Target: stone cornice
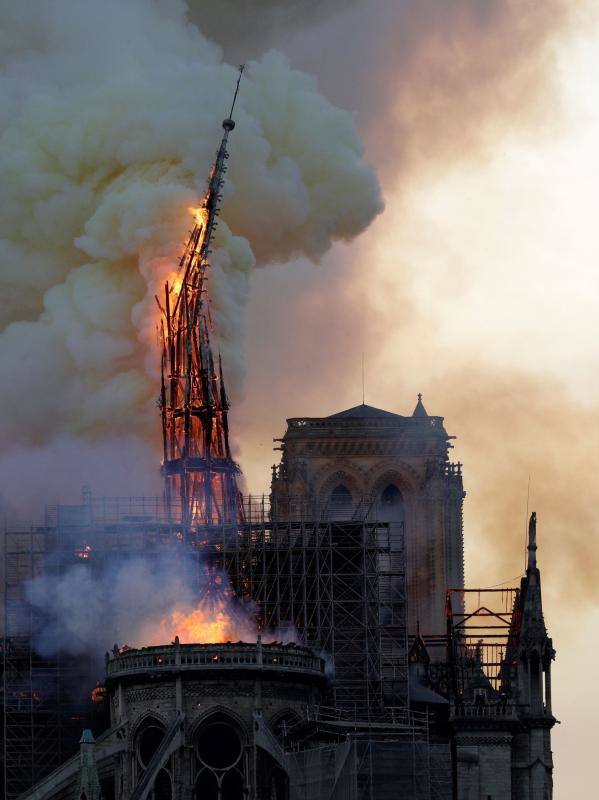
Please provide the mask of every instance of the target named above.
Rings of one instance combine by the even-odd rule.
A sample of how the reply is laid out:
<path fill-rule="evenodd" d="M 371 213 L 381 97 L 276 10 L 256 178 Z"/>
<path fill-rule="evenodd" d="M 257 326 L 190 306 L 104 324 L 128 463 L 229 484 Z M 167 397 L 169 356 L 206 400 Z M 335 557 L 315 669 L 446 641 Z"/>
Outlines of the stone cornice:
<path fill-rule="evenodd" d="M 325 440 L 312 442 L 308 441 L 294 443 L 294 447 L 286 450 L 295 457 L 311 458 L 320 457 L 357 456 L 393 456 L 402 458 L 407 456 L 424 458 L 439 457 L 444 457 L 446 453 L 446 447 L 435 447 L 431 449 L 428 443 L 417 440 L 403 442 L 367 439 L 353 439 L 351 440 Z"/>
<path fill-rule="evenodd" d="M 521 717 L 521 721 L 527 730 L 540 728 L 543 729 L 551 729 L 557 722 L 556 718 L 552 716 L 541 716 L 527 715 Z"/>

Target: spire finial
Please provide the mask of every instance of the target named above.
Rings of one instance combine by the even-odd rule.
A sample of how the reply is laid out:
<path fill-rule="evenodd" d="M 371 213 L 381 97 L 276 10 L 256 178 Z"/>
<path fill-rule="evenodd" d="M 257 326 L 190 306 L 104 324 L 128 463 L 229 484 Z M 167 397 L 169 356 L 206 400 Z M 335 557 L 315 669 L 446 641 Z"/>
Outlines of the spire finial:
<path fill-rule="evenodd" d="M 239 90 L 241 78 L 245 68 L 245 64 L 241 64 L 238 69 L 239 73 L 232 103 L 229 115 L 222 123 L 223 127 L 226 131 L 230 131 L 234 129 L 235 123 L 232 118 L 233 113 L 235 105 Z"/>
<path fill-rule="evenodd" d="M 527 571 L 537 569 L 536 556 L 537 547 L 536 540 L 536 512 L 532 512 L 529 520 L 528 535 L 528 558 Z"/>

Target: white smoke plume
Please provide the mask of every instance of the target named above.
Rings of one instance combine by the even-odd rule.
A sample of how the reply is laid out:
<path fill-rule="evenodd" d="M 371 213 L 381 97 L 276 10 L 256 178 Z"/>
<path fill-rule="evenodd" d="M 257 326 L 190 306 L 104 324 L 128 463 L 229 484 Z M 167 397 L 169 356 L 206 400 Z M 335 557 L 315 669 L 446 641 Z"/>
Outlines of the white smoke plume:
<path fill-rule="evenodd" d="M 157 388 L 156 310 L 153 298 L 173 269 L 190 225 L 189 209 L 198 203 L 221 134 L 220 121 L 227 114 L 236 78 L 236 68 L 223 62 L 218 48 L 187 20 L 185 4 L 179 0 L 108 0 L 100 5 L 89 0 L 6 1 L 0 11 L 0 184 L 3 213 L 0 222 L 0 362 L 4 371 L 0 415 L 1 471 L 11 471 L 11 450 L 48 447 L 57 442 L 117 441 L 123 436 L 157 440 L 158 419 L 154 405 Z M 248 66 L 236 112 L 237 127 L 231 137 L 231 159 L 211 279 L 213 310 L 230 388 L 239 393 L 243 380 L 243 345 L 249 273 L 257 265 L 291 260 L 301 254 L 317 261 L 335 240 L 352 238 L 366 227 L 382 206 L 375 172 L 365 163 L 352 117 L 328 103 L 311 77 L 291 69 L 284 56 L 272 51 Z"/>
<path fill-rule="evenodd" d="M 46 657 L 64 653 L 73 655 L 88 654 L 98 659 L 116 643 L 135 647 L 170 644 L 177 635 L 182 643 L 237 641 L 255 641 L 259 632 L 256 619 L 256 609 L 252 604 L 236 600 L 225 574 L 205 570 L 190 557 L 162 555 L 156 558 L 141 557 L 109 559 L 99 567 L 93 564 L 93 551 L 83 550 L 81 563 L 73 566 L 59 576 L 44 574 L 33 579 L 26 586 L 27 597 L 34 609 L 45 619 L 36 642 L 37 652 Z M 293 626 L 284 629 L 263 632 L 263 641 L 299 642 L 299 637 Z"/>

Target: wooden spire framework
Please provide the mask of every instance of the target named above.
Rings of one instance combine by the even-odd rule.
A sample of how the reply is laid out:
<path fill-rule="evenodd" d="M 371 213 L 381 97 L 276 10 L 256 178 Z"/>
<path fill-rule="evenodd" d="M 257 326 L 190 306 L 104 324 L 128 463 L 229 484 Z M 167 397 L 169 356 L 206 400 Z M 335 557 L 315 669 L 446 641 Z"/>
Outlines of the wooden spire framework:
<path fill-rule="evenodd" d="M 162 419 L 164 456 L 161 468 L 165 483 L 165 500 L 170 518 L 180 522 L 186 535 L 202 526 L 218 524 L 234 524 L 239 518 L 241 505 L 236 479 L 239 470 L 231 456 L 228 433 L 228 416 L 229 404 L 224 383 L 221 358 L 215 359 L 210 342 L 212 328 L 207 291 L 207 271 L 209 264 L 210 247 L 217 221 L 226 168 L 228 136 L 235 126 L 232 115 L 243 69 L 241 66 L 230 114 L 222 123 L 224 132 L 209 178 L 208 187 L 201 206 L 195 213 L 195 224 L 180 260 L 179 269 L 182 274 L 180 286 L 166 284 L 164 307 L 159 303 L 162 314 L 162 376 L 159 403 Z"/>

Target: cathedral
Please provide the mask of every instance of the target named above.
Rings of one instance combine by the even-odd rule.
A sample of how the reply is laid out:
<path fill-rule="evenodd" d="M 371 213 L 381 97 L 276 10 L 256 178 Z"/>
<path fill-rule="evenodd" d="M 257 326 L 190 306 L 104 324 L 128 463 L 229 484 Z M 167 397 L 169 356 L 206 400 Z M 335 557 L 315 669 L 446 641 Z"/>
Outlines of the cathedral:
<path fill-rule="evenodd" d="M 551 668 L 554 652 L 543 618 L 535 513 L 530 518 L 527 569 L 518 587 L 469 590 L 464 584 L 461 465 L 449 461 L 451 441 L 440 416 L 429 416 L 420 397 L 408 417 L 363 405 L 322 418 L 291 418 L 279 443 L 282 457 L 273 472 L 268 520 L 241 523 L 234 546 L 225 535 L 213 550 L 239 590 L 253 570 L 248 590 L 261 609 L 263 629 L 285 622 L 301 631 L 302 643 L 252 642 L 201 644 L 165 643 L 163 647 L 119 648 L 106 655 L 106 671 L 99 694 L 105 710 L 81 735 L 79 751 L 18 796 L 35 800 L 175 800 L 288 800 L 337 798 L 379 800 L 394 796 L 426 800 L 548 800 L 552 797 L 551 708 Z M 120 536 L 133 527 L 136 537 L 169 530 L 161 520 L 134 521 L 128 513 L 120 526 Z M 91 501 L 81 535 L 89 536 L 89 522 L 109 542 L 116 529 L 101 519 Z M 21 691 L 18 708 L 7 709 L 7 733 L 26 717 Z M 40 669 L 45 685 L 31 666 L 31 686 L 46 686 L 49 666 L 46 661 Z M 8 741 L 7 778 L 16 769 Z M 69 536 L 75 534 L 73 507 L 69 507 Z M 59 522 L 48 538 L 61 534 Z"/>
<path fill-rule="evenodd" d="M 80 505 L 50 507 L 42 524 L 5 530 L 5 590 L 3 771 L 6 800 L 497 800 L 548 800 L 552 799 L 551 668 L 555 653 L 543 617 L 536 514 L 529 518 L 527 567 L 518 587 L 475 588 L 465 584 L 462 464 L 450 461 L 451 441 L 442 417 L 429 414 L 420 395 L 407 416 L 363 404 L 328 416 L 288 418 L 268 497 L 242 497 L 229 444 L 228 401 L 220 358 L 214 357 L 205 277 L 226 168 L 228 138 L 236 123 L 228 117 L 207 190 L 180 262 L 181 276 L 176 289 L 166 284 L 162 316 L 160 415 L 162 425 L 164 496 L 149 498 L 96 498 L 86 491 Z M 200 611 L 209 618 L 224 608 L 231 622 L 243 608 L 252 621 L 240 632 L 183 640 L 175 629 L 158 645 L 101 642 L 107 650 L 102 664 L 74 640 L 58 653 L 39 652 L 40 633 L 60 625 L 55 608 L 33 603 L 27 588 L 39 575 L 56 582 L 70 571 L 111 578 L 109 567 L 136 559 L 153 564 L 168 555 L 172 564 L 194 563 L 188 581 Z M 163 590 L 158 576 L 150 587 L 157 596 Z M 86 596 L 64 599 L 86 604 Z"/>

